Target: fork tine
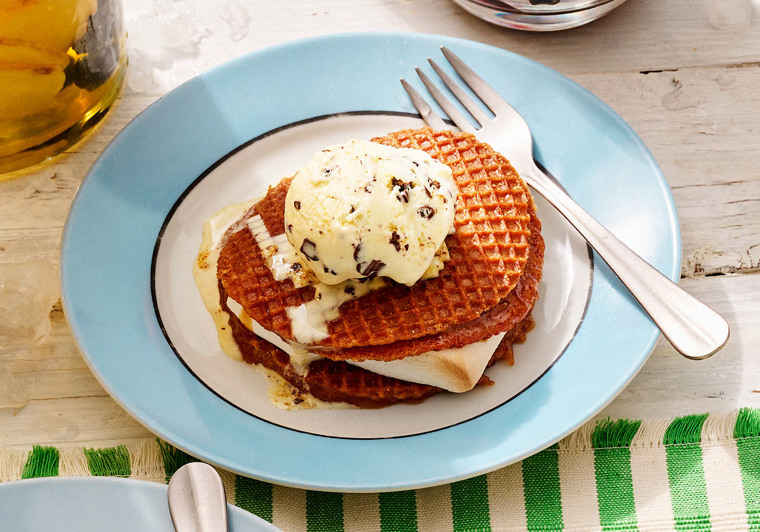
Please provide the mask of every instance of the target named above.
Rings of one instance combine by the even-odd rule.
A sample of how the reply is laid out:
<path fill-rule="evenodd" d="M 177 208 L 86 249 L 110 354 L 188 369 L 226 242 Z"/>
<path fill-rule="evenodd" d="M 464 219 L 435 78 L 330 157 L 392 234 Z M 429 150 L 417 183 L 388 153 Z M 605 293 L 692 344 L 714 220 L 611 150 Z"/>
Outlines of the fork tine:
<path fill-rule="evenodd" d="M 515 110 L 492 88 L 462 60 L 447 48 L 444 45 L 441 49 L 443 54 L 458 74 L 468 85 L 472 91 L 496 114 Z"/>
<path fill-rule="evenodd" d="M 418 111 L 425 122 L 428 126 L 435 130 L 446 130 L 450 128 L 433 110 L 427 102 L 405 79 L 401 79 L 402 86 L 409 96 L 413 104 Z"/>
<path fill-rule="evenodd" d="M 416 72 L 434 99 L 441 107 L 460 130 L 467 132 L 474 133 L 476 130 L 470 122 L 456 107 L 421 69 L 415 68 Z"/>
<path fill-rule="evenodd" d="M 460 102 L 470 113 L 482 127 L 489 121 L 488 117 L 479 105 L 473 99 L 469 97 L 460 84 L 456 82 L 432 59 L 428 58 L 428 61 L 438 76 Z"/>

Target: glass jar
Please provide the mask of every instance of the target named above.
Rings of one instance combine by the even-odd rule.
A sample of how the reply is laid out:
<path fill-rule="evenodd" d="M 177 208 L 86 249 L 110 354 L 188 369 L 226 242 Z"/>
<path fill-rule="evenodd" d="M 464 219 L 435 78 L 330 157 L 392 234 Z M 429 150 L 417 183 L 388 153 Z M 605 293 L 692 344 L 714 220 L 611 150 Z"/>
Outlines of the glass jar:
<path fill-rule="evenodd" d="M 105 115 L 114 102 L 122 85 L 127 64 L 121 0 L 0 0 L 0 176 L 38 163 L 64 150 L 76 142 Z"/>

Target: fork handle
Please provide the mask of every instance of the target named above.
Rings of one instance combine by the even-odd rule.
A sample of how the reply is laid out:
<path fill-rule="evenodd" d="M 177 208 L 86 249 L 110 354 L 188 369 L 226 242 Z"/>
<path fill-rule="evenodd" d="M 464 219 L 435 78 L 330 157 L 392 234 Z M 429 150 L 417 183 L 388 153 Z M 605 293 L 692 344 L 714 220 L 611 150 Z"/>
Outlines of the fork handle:
<path fill-rule="evenodd" d="M 573 200 L 563 189 L 534 165 L 520 177 L 553 205 L 586 240 L 617 276 L 675 349 L 684 356 L 691 359 L 705 359 L 724 347 L 730 334 L 729 327 L 725 319 L 711 308 L 685 291 L 626 246 Z"/>

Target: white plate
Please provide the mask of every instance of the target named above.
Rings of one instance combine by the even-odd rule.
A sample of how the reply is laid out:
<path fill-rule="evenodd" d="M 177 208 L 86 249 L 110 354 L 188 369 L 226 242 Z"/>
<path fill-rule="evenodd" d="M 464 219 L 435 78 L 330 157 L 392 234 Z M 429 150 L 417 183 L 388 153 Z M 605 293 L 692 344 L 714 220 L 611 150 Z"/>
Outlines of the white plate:
<path fill-rule="evenodd" d="M 406 436 L 437 430 L 472 419 L 507 402 L 536 381 L 564 351 L 579 326 L 589 298 L 593 270 L 588 246 L 556 211 L 541 198 L 536 198 L 546 245 L 544 276 L 534 316 L 536 326 L 525 344 L 515 346 L 516 365 L 497 364 L 486 372 L 496 385 L 480 387 L 467 394 L 439 394 L 419 404 L 367 410 L 346 409 L 282 410 L 269 401 L 266 381 L 257 370 L 223 354 L 216 337 L 216 329 L 195 285 L 191 269 L 200 248 L 200 229 L 207 218 L 225 206 L 260 197 L 283 176 L 290 176 L 314 154 L 325 147 L 356 138 L 367 139 L 400 129 L 425 125 L 416 117 L 360 113 L 331 116 L 291 125 L 266 135 L 224 157 L 193 183 L 170 214 L 157 245 L 153 283 L 158 315 L 168 339 L 182 361 L 210 389 L 233 405 L 263 420 L 292 429 L 320 435 L 349 438 L 384 438 Z"/>

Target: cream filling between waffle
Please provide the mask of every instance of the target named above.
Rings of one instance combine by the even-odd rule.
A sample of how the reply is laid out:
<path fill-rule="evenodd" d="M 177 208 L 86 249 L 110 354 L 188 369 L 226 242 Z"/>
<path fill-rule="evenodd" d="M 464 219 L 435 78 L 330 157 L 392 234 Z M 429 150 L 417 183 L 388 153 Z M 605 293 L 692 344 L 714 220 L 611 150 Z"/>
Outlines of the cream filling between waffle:
<path fill-rule="evenodd" d="M 340 304 L 386 284 L 382 277 L 366 281 L 349 281 L 333 286 L 317 283 L 319 296 L 309 303 L 288 309 L 297 343 L 286 341 L 276 334 L 266 329 L 249 317 L 238 303 L 228 297 L 227 306 L 253 333 L 287 353 L 295 370 L 301 374 L 307 373 L 309 364 L 322 357 L 302 344 L 317 341 L 327 336 L 327 322 L 337 317 Z M 391 361 L 346 361 L 374 373 L 410 382 L 435 386 L 454 392 L 464 392 L 473 388 L 482 375 L 488 362 L 505 333 L 463 347 L 438 350 Z M 194 269 L 194 277 L 205 306 L 214 319 L 220 345 L 225 353 L 238 360 L 242 360 L 242 355 L 231 333 L 228 314 L 220 306 L 217 275 L 217 263 L 224 234 L 258 199 L 249 202 L 228 206 L 210 217 L 204 224 L 202 242 Z M 279 239 L 270 235 L 259 216 L 253 216 L 247 223 L 261 249 L 275 278 L 281 280 L 290 277 L 294 283 L 310 282 L 307 271 L 293 266 L 298 260 L 292 247 L 285 237 Z"/>
<path fill-rule="evenodd" d="M 453 392 L 459 393 L 469 391 L 477 384 L 494 352 L 506 333 L 500 333 L 481 342 L 477 342 L 460 348 L 452 348 L 428 352 L 391 361 L 382 361 L 370 360 L 358 361 L 346 360 L 346 362 L 377 374 L 410 382 L 435 386 Z M 236 310 L 230 309 L 237 313 L 237 308 L 241 312 L 238 316 L 245 325 L 255 334 L 266 340 L 289 355 L 294 368 L 301 374 L 308 370 L 308 364 L 322 357 L 302 345 L 285 341 L 277 335 L 268 331 L 245 314 L 242 308 L 235 304 Z"/>

